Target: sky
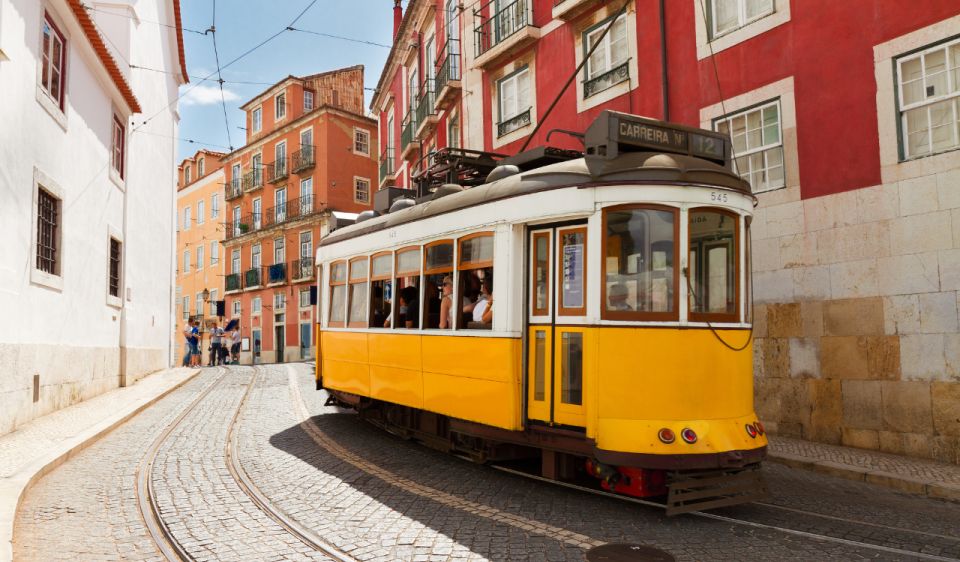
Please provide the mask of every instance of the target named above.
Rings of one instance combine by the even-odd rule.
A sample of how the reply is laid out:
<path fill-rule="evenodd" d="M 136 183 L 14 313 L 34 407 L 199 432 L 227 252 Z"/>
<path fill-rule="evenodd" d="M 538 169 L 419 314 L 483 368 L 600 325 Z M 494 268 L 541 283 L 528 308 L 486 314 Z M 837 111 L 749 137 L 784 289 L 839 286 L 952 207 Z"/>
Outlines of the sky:
<path fill-rule="evenodd" d="M 186 63 L 191 82 L 180 89 L 180 138 L 194 141 L 181 140 L 178 145 L 178 162 L 192 155 L 200 148 L 226 152 L 245 145 L 245 116 L 239 107 L 287 75 L 301 76 L 361 64 L 365 66 L 364 79 L 367 107 L 389 52 L 386 47 L 298 31 L 286 31 L 236 62 L 230 62 L 290 24 L 312 0 L 182 0 L 182 9 Z M 295 29 L 386 45 L 391 43 L 393 16 L 393 0 L 317 0 L 295 25 Z M 212 34 L 202 34 L 216 22 L 216 45 L 223 81 L 227 126 L 216 74 L 207 81 L 200 80 L 218 70 Z"/>

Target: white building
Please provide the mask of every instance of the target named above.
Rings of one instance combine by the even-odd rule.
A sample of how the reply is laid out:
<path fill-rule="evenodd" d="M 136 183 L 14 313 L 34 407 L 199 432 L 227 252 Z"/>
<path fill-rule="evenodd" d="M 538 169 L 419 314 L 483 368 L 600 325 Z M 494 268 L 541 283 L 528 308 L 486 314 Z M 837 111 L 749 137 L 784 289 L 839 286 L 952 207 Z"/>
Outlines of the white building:
<path fill-rule="evenodd" d="M 134 381 L 148 373 L 170 366 L 173 282 L 175 154 L 178 86 L 186 82 L 179 0 L 113 0 L 106 2 L 71 0 L 0 0 L 0 215 L 0 425 L 0 435 L 31 419 Z M 133 65 L 162 71 L 134 70 Z"/>

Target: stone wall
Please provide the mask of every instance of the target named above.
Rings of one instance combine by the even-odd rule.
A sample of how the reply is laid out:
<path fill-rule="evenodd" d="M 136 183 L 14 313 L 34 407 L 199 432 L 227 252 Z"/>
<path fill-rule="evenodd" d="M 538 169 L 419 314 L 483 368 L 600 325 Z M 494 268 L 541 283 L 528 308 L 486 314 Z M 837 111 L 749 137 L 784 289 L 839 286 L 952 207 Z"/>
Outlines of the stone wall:
<path fill-rule="evenodd" d="M 908 180 L 806 200 L 788 190 L 763 196 L 752 228 L 755 305 L 755 367 L 757 412 L 770 430 L 783 435 L 933 459 L 960 464 L 960 330 L 958 326 L 958 291 L 960 287 L 960 168 Z"/>

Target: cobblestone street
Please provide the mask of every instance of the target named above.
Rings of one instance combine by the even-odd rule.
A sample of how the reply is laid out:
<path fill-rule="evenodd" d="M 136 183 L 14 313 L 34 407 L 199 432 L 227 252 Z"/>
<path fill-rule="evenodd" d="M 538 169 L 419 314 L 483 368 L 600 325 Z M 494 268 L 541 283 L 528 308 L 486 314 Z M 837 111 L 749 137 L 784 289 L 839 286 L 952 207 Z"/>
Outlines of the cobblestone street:
<path fill-rule="evenodd" d="M 668 519 L 660 509 L 540 482 L 471 463 L 399 439 L 336 408 L 324 407 L 325 393 L 315 391 L 311 368 L 301 365 L 209 369 L 41 479 L 27 492 L 15 522 L 14 553 L 16 560 L 163 560 L 165 555 L 152 533 L 153 517 L 142 510 L 143 492 L 137 484 L 139 470 L 147 478 L 149 497 L 174 548 L 197 560 L 583 560 L 589 548 L 609 543 L 637 543 L 664 550 L 678 560 L 741 559 L 745 560 L 960 559 L 960 511 L 955 503 L 912 496 L 875 486 L 767 463 L 764 469 L 773 496 L 768 502 L 715 511 L 709 518 L 693 514 Z"/>

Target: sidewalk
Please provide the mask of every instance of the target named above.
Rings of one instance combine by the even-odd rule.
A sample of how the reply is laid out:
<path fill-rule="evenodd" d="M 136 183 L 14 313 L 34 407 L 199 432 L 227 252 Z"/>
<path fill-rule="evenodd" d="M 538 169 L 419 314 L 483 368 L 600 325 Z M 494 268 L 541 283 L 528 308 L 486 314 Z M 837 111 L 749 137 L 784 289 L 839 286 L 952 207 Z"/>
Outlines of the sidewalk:
<path fill-rule="evenodd" d="M 818 443 L 778 436 L 769 436 L 768 460 L 793 467 L 808 469 L 838 477 L 866 482 L 928 497 L 960 501 L 960 466 L 868 450 Z"/>
<path fill-rule="evenodd" d="M 177 368 L 163 371 L 147 376 L 132 386 L 116 389 L 88 400 L 31 421 L 12 432 L 0 437 L 0 562 L 9 562 L 12 558 L 13 526 L 19 504 L 26 489 L 38 479 L 170 392 L 184 384 L 200 371 L 196 369 Z"/>

